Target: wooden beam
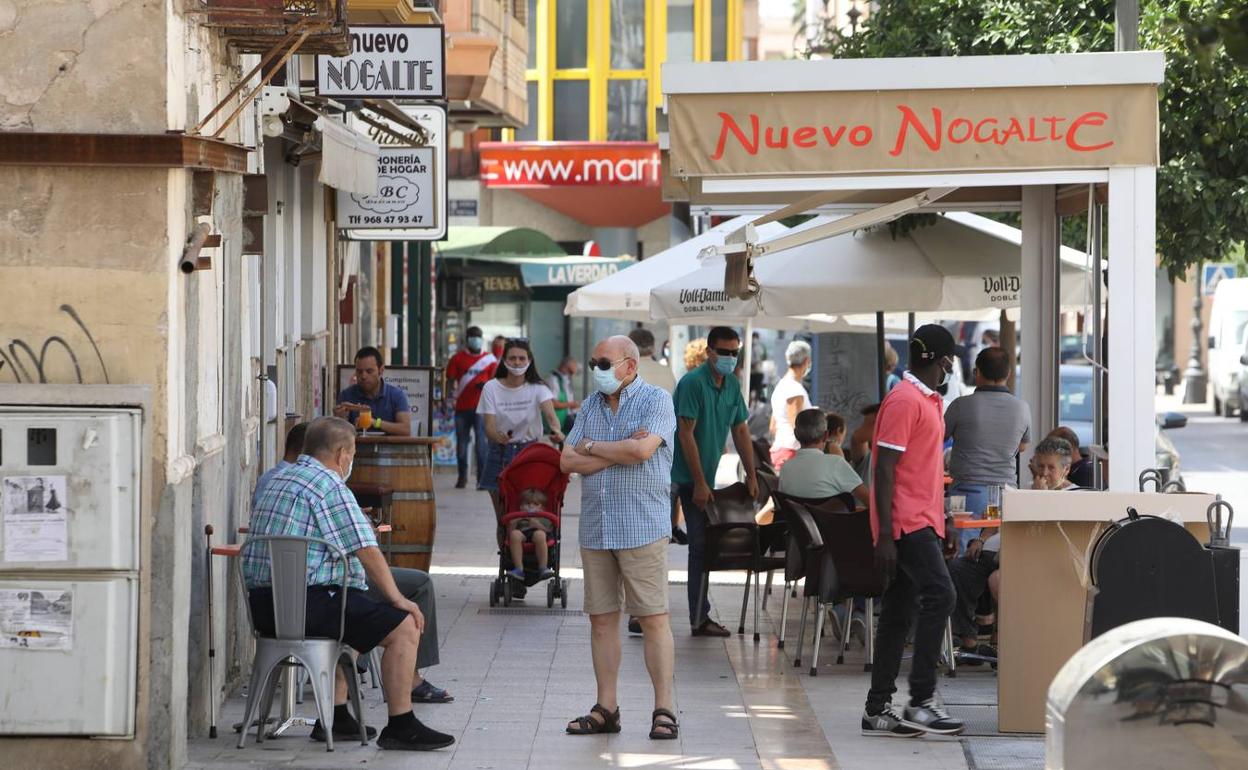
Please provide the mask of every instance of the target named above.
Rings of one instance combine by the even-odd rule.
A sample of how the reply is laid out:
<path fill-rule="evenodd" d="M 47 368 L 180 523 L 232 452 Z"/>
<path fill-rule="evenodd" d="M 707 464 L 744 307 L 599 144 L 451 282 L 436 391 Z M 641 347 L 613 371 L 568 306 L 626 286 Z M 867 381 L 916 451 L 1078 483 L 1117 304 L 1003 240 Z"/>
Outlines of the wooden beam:
<path fill-rule="evenodd" d="M 109 134 L 6 132 L 0 135 L 0 165 L 119 167 L 182 168 L 222 171 L 232 173 L 245 173 L 249 149 L 218 140 L 175 133 L 159 134 Z"/>

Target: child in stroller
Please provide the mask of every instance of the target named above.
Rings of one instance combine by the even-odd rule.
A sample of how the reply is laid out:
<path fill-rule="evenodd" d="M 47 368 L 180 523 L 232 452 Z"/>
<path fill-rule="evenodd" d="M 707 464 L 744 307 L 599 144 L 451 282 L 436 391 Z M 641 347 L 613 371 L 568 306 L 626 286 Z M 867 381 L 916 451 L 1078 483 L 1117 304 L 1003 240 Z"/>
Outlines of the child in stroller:
<path fill-rule="evenodd" d="M 567 581 L 559 577 L 561 524 L 560 516 L 568 478 L 559 468 L 560 452 L 549 444 L 536 443 L 523 449 L 499 475 L 499 495 L 503 514 L 497 519 L 496 536 L 499 558 L 499 575 L 491 584 L 490 605 L 495 606 L 500 600 L 509 607 L 513 598 L 522 598 L 527 587 L 547 579 L 547 606 L 552 608 L 557 597 L 563 607 L 567 606 Z"/>

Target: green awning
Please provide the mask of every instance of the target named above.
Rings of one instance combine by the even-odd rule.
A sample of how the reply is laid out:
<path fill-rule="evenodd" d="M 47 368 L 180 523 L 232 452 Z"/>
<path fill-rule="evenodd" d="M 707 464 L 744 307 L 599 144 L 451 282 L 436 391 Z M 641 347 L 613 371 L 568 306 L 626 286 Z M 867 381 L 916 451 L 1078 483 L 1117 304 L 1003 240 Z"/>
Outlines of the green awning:
<path fill-rule="evenodd" d="M 433 243 L 439 259 L 462 259 L 504 263 L 518 266 L 525 286 L 581 286 L 603 278 L 633 264 L 634 260 L 630 257 L 611 258 L 569 255 L 555 242 L 542 232 L 530 228 L 480 226 L 476 227 L 451 227 L 446 241 Z"/>

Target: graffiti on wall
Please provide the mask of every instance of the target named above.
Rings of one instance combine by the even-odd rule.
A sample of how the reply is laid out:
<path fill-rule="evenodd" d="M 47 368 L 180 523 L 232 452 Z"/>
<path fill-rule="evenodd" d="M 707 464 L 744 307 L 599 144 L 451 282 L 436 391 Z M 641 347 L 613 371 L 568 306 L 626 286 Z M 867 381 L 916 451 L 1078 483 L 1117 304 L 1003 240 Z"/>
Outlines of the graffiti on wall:
<path fill-rule="evenodd" d="M 88 376 L 97 363 L 105 385 L 110 382 L 107 368 L 97 343 L 87 325 L 71 305 L 61 304 L 58 309 L 67 319 L 62 318 L 67 328 L 65 335 L 55 334 L 48 336 L 41 342 L 35 340 L 33 344 L 21 338 L 12 338 L 6 343 L 0 343 L 0 382 L 11 379 L 17 383 L 35 383 L 42 384 L 52 382 L 49 377 L 57 362 L 68 362 L 72 367 L 76 383 L 98 382 L 102 379 Z"/>

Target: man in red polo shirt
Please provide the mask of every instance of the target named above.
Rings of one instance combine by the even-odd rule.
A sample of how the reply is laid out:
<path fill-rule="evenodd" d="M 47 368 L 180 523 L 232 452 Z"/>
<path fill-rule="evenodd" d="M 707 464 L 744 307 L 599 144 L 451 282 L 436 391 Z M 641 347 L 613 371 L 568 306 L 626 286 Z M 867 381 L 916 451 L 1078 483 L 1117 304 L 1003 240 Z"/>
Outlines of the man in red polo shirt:
<path fill-rule="evenodd" d="M 955 606 L 956 594 L 946 566 L 945 552 L 956 549 L 956 531 L 946 517 L 943 504 L 943 451 L 944 429 L 941 395 L 935 389 L 949 380 L 954 367 L 954 338 L 944 327 L 932 324 L 919 327 L 910 341 L 910 366 L 902 381 L 890 391 L 880 406 L 873 435 L 871 505 L 876 565 L 889 576 L 878 625 L 871 685 L 861 723 L 863 735 L 913 737 L 929 733 L 953 735 L 964 731 L 964 723 L 948 714 L 936 697 L 937 666 L 945 625 Z M 908 706 L 898 709 L 891 701 L 911 621 L 917 610 Z"/>
<path fill-rule="evenodd" d="M 458 476 L 456 488 L 466 488 L 467 481 L 470 446 L 474 446 L 477 465 L 478 480 L 485 466 L 487 446 L 483 418 L 476 412 L 484 384 L 493 378 L 498 361 L 494 354 L 484 350 L 484 337 L 480 327 L 472 326 L 467 329 L 465 345 L 452 356 L 446 368 L 447 387 L 445 392 L 455 399 L 456 450 Z"/>

